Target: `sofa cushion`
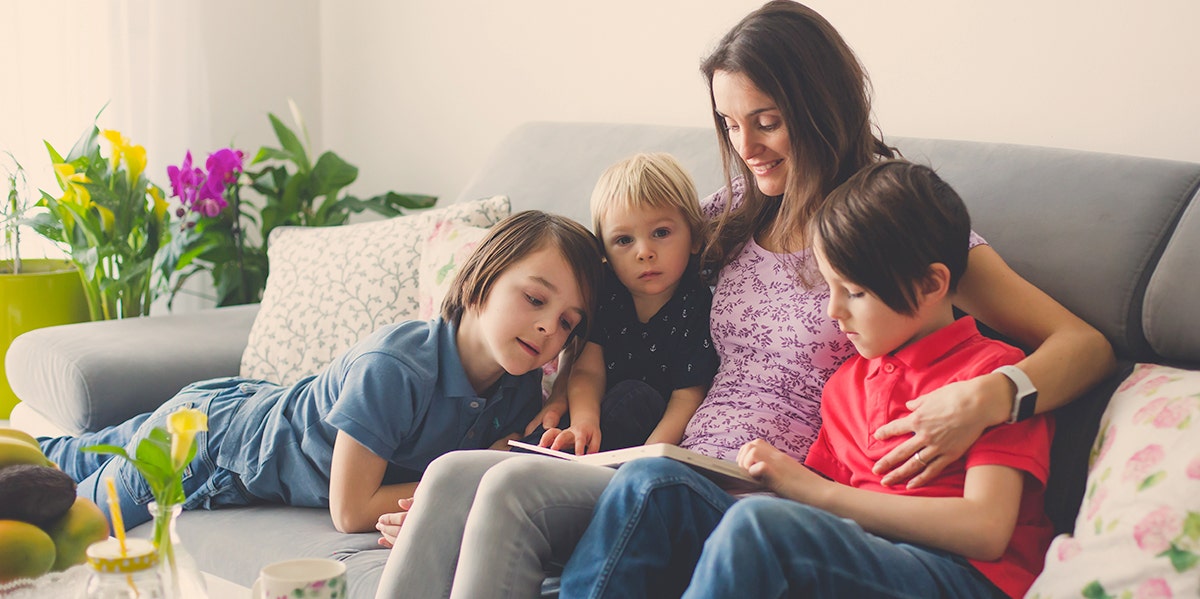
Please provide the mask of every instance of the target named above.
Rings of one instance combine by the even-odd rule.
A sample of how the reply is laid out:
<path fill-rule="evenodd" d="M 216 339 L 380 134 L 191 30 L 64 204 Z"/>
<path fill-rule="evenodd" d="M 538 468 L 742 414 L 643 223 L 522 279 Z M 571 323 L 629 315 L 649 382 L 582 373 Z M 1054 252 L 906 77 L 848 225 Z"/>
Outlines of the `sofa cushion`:
<path fill-rule="evenodd" d="M 187 511 L 178 516 L 178 531 L 181 543 L 188 549 L 202 571 L 211 573 L 249 588 L 262 567 L 272 562 L 303 557 L 330 558 L 345 562 L 347 566 L 347 597 L 373 597 L 389 551 L 378 545 L 379 534 L 375 532 L 352 534 L 339 533 L 333 526 L 328 509 L 291 507 L 272 505 Z M 150 538 L 154 522 L 148 522 L 130 531 L 131 536 Z"/>
<path fill-rule="evenodd" d="M 1200 319 L 1196 318 L 1196 306 L 1200 305 L 1200 277 L 1196 277 L 1196 259 L 1200 254 L 1200 188 L 1200 175 L 1196 175 L 1190 191 L 1194 199 L 1180 219 L 1149 282 L 1144 302 L 1143 325 L 1150 345 L 1158 355 L 1178 363 L 1200 363 Z"/>
<path fill-rule="evenodd" d="M 260 311 L 253 325 L 241 363 L 241 376 L 289 384 L 318 371 L 358 340 L 383 325 L 418 317 L 418 267 L 422 245 L 439 223 L 459 223 L 488 227 L 509 214 L 509 202 L 503 195 L 384 220 L 336 227 L 283 227 L 273 230 L 268 251 L 270 271 Z"/>
<path fill-rule="evenodd" d="M 959 192 L 971 212 L 973 226 L 1015 271 L 1096 328 L 1111 341 L 1118 356 L 1145 362 L 1158 361 L 1142 329 L 1142 304 L 1154 265 L 1166 246 L 1179 217 L 1195 193 L 1200 164 L 1110 154 L 1004 144 L 909 138 L 888 138 L 910 160 L 930 165 Z M 1162 321 L 1163 328 L 1175 326 L 1175 320 Z M 1184 297 L 1194 302 L 1197 294 Z M 1170 285 L 1180 283 L 1176 275 Z"/>
<path fill-rule="evenodd" d="M 1044 570 L 1026 596 L 1047 599 L 1054 597 L 1200 597 L 1200 372 L 1141 363 L 1117 390 L 1105 412 L 1092 451 L 1085 498 L 1072 535 L 1058 535 L 1048 551 Z"/>
<path fill-rule="evenodd" d="M 449 222 L 442 222 L 435 225 L 422 247 L 418 270 L 418 319 L 430 319 L 440 314 L 441 304 L 460 267 L 487 234 L 489 228 L 479 227 Z"/>

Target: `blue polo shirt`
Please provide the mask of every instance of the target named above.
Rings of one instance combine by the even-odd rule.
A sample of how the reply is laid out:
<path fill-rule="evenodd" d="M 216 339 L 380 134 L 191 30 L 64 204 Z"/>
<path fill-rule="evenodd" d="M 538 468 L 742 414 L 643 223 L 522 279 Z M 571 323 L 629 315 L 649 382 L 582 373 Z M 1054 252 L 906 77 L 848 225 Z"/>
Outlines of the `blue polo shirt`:
<path fill-rule="evenodd" d="M 339 429 L 389 463 L 384 483 L 416 481 L 434 458 L 453 450 L 485 448 L 509 433 L 522 431 L 541 406 L 541 369 L 519 376 L 504 374 L 488 398 L 479 397 L 470 385 L 458 355 L 454 325 L 439 319 L 428 321 L 413 321 L 382 327 L 333 361 L 324 371 L 288 387 L 257 381 L 241 383 L 246 399 L 231 419 L 216 464 L 238 474 L 247 490 L 258 499 L 297 506 L 328 507 L 332 449 Z"/>

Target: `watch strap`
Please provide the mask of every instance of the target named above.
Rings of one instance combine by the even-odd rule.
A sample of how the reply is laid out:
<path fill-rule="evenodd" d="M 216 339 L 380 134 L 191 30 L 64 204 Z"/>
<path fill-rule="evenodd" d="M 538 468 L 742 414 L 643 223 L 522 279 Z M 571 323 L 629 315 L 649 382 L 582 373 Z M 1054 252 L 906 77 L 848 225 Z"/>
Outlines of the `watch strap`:
<path fill-rule="evenodd" d="M 1036 407 L 1037 391 L 1029 377 L 1018 367 L 1014 365 L 1004 365 L 992 371 L 1001 374 L 1013 382 L 1016 387 L 1008 423 L 1014 423 L 1027 419 L 1033 415 Z"/>

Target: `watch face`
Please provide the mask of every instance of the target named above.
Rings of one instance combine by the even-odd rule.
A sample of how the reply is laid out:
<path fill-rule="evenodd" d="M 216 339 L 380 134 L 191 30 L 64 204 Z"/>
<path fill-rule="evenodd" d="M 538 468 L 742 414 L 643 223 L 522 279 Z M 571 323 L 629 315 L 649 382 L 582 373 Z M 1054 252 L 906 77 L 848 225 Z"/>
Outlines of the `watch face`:
<path fill-rule="evenodd" d="M 1017 399 L 1016 417 L 1014 421 L 1020 421 L 1025 420 L 1033 416 L 1035 411 L 1036 406 L 1037 392 L 1035 391 Z"/>

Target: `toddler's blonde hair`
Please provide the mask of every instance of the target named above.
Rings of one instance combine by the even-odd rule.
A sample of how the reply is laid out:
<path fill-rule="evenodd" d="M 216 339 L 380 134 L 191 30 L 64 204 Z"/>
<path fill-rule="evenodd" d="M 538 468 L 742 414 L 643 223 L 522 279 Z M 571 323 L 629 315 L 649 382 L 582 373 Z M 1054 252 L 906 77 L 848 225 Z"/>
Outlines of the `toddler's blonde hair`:
<path fill-rule="evenodd" d="M 593 230 L 602 243 L 604 239 L 603 223 L 604 217 L 613 208 L 628 208 L 645 207 L 656 208 L 673 207 L 679 209 L 690 228 L 693 240 L 703 247 L 707 237 L 707 224 L 702 215 L 695 186 L 691 178 L 679 162 L 669 153 L 658 152 L 654 153 L 640 153 L 616 163 L 602 173 L 593 190 L 590 202 Z"/>

